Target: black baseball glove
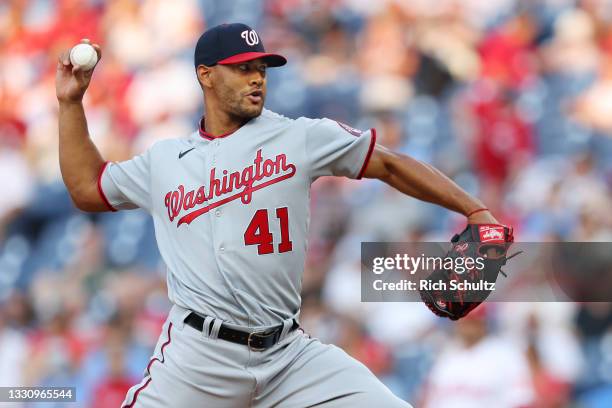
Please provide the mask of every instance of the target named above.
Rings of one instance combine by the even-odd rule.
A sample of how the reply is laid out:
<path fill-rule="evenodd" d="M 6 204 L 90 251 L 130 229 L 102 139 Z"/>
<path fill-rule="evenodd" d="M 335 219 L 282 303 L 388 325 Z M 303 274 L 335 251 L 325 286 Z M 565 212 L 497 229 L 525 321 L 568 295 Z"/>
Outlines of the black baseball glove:
<path fill-rule="evenodd" d="M 501 225 L 491 224 L 469 224 L 460 234 L 456 234 L 451 240 L 451 248 L 446 255 L 445 260 L 453 259 L 444 265 L 454 265 L 449 268 L 436 269 L 426 279 L 433 283 L 437 283 L 436 289 L 426 290 L 420 290 L 420 296 L 429 309 L 437 315 L 453 320 L 457 320 L 465 316 L 489 296 L 500 272 L 506 276 L 501 269 L 505 264 L 507 260 L 519 254 L 519 252 L 507 257 L 507 251 L 514 240 L 512 228 Z M 470 258 L 475 261 L 469 263 Z"/>

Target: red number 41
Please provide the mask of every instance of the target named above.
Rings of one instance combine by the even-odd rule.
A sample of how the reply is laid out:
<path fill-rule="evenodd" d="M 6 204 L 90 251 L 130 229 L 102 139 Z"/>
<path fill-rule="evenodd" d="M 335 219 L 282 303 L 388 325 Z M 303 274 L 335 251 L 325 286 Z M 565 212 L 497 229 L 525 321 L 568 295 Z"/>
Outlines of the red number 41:
<path fill-rule="evenodd" d="M 244 234 L 244 241 L 246 245 L 257 245 L 258 255 L 274 253 L 273 236 L 269 229 L 268 213 L 268 209 L 261 209 L 256 211 Z M 288 207 L 276 208 L 276 217 L 280 220 L 281 237 L 281 241 L 278 246 L 278 253 L 288 252 L 292 250 L 292 241 L 289 240 L 288 215 Z"/>

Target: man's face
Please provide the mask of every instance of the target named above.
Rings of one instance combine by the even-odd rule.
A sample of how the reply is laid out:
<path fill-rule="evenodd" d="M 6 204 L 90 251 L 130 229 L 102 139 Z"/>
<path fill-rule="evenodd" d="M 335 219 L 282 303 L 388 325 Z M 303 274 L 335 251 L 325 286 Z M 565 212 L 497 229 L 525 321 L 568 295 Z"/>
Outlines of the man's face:
<path fill-rule="evenodd" d="M 212 90 L 221 104 L 219 105 L 230 114 L 241 119 L 250 119 L 260 115 L 264 105 L 266 90 L 266 73 L 267 65 L 261 58 L 247 62 L 228 65 L 219 65 L 215 66 L 212 74 Z"/>

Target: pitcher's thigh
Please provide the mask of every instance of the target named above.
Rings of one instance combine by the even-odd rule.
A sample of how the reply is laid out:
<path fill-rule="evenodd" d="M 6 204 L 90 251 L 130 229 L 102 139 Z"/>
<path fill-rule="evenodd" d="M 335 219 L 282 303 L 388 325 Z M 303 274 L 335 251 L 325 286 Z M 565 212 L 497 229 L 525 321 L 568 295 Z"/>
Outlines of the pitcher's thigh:
<path fill-rule="evenodd" d="M 269 386 L 267 395 L 258 402 L 257 407 L 267 407 L 271 406 L 287 408 L 321 407 L 330 408 L 334 407 L 367 408 L 375 406 L 388 408 L 411 408 L 410 404 L 398 398 L 365 366 L 336 346 L 323 344 L 313 339 L 301 340 L 305 344 L 292 362 Z"/>

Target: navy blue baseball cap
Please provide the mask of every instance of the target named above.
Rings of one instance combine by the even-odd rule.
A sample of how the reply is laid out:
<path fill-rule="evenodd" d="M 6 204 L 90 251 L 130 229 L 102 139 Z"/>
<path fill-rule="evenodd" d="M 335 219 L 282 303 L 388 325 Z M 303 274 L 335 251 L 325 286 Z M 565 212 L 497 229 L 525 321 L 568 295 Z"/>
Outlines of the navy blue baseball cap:
<path fill-rule="evenodd" d="M 232 64 L 244 62 L 259 58 L 263 58 L 270 67 L 278 67 L 286 64 L 286 58 L 280 55 L 266 52 L 263 43 L 255 30 L 245 24 L 237 23 L 231 24 L 224 24 L 213 27 L 209 29 L 200 36 L 195 49 L 194 62 L 196 68 L 200 65 L 213 66 L 217 64 Z"/>

